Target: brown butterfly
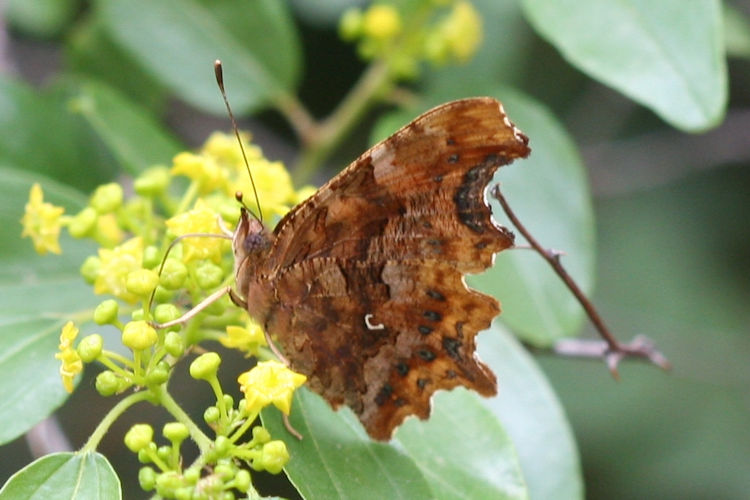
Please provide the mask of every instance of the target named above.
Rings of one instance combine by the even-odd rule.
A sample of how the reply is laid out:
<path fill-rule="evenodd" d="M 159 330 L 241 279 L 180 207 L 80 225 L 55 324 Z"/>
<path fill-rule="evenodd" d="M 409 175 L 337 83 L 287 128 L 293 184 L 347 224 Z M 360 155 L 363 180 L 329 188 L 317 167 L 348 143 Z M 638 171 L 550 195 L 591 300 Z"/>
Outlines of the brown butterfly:
<path fill-rule="evenodd" d="M 464 274 L 481 272 L 493 263 L 494 254 L 513 245 L 513 233 L 493 222 L 484 189 L 498 167 L 529 155 L 528 138 L 509 121 L 500 102 L 491 98 L 472 98 L 450 102 L 427 112 L 369 150 L 283 218 L 271 232 L 244 210 L 233 239 L 238 295 L 231 294 L 279 344 L 292 369 L 307 375 L 311 387 L 335 408 L 344 403 L 355 412 L 372 438 L 385 441 L 408 414 L 425 419 L 430 413 L 430 396 L 437 390 L 463 385 L 487 397 L 497 392 L 494 374 L 475 356 L 475 337 L 501 311 L 496 299 L 466 287 Z"/>

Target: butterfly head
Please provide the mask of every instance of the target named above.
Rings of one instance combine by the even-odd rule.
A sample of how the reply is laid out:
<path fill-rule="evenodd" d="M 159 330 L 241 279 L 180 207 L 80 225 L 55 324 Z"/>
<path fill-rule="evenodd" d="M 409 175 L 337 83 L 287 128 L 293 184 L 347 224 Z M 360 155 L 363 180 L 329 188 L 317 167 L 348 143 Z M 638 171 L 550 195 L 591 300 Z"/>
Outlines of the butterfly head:
<path fill-rule="evenodd" d="M 237 287 L 240 292 L 244 292 L 251 277 L 256 275 L 256 268 L 259 263 L 264 261 L 261 257 L 271 249 L 271 234 L 266 227 L 243 206 L 241 210 L 240 218 L 232 239 L 232 245 L 235 258 L 235 271 Z"/>

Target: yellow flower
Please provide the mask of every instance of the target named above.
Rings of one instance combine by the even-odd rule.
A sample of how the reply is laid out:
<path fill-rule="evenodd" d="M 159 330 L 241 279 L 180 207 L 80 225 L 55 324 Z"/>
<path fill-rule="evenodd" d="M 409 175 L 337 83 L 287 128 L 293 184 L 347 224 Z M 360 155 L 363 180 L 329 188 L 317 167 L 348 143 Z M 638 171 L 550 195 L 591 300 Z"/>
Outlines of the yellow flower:
<path fill-rule="evenodd" d="M 234 325 L 226 326 L 226 336 L 219 337 L 219 341 L 226 347 L 235 349 L 246 352 L 250 355 L 257 354 L 259 347 L 266 345 L 265 335 L 262 329 L 258 324 L 251 320 L 247 323 L 247 328 Z"/>
<path fill-rule="evenodd" d="M 293 372 L 280 362 L 271 360 L 258 363 L 255 367 L 239 376 L 238 381 L 245 395 L 247 412 L 258 411 L 269 404 L 273 404 L 286 415 L 290 413 L 293 391 L 306 382 L 306 376 Z"/>
<path fill-rule="evenodd" d="M 25 207 L 25 213 L 21 220 L 23 227 L 22 237 L 31 237 L 36 251 L 40 254 L 45 255 L 48 251 L 60 255 L 59 237 L 61 226 L 60 219 L 64 211 L 63 208 L 44 202 L 42 187 L 36 182 L 31 188 L 28 202 Z"/>
<path fill-rule="evenodd" d="M 439 64 L 445 62 L 448 58 L 462 63 L 466 62 L 473 56 L 482 40 L 482 27 L 481 18 L 471 3 L 467 1 L 459 1 L 454 5 L 450 14 L 437 28 L 431 41 L 432 46 L 428 48 L 432 61 Z"/>
<path fill-rule="evenodd" d="M 99 294 L 110 294 L 130 303 L 135 303 L 140 297 L 127 290 L 127 277 L 131 272 L 142 268 L 143 244 L 141 237 L 136 237 L 128 240 L 123 244 L 112 249 L 100 248 L 98 252 L 100 263 L 94 283 L 94 293 Z"/>
<path fill-rule="evenodd" d="M 246 175 L 244 161 L 242 157 L 242 152 L 236 138 L 233 134 L 227 134 L 219 132 L 213 132 L 204 144 L 201 150 L 202 153 L 211 157 L 218 163 L 233 167 L 237 170 L 241 170 L 243 175 Z M 259 147 L 250 143 L 252 136 L 248 133 L 241 132 L 240 135 L 246 155 L 249 159 L 262 158 L 262 153 Z"/>
<path fill-rule="evenodd" d="M 400 14 L 393 5 L 379 4 L 370 7 L 364 14 L 362 24 L 362 28 L 364 35 L 376 40 L 381 41 L 392 39 L 400 33 L 402 28 Z"/>
<path fill-rule="evenodd" d="M 221 189 L 225 189 L 227 185 L 228 175 L 227 170 L 221 167 L 213 158 L 206 155 L 199 155 L 187 152 L 183 152 L 177 154 L 174 158 L 171 173 L 176 175 L 181 174 L 186 176 L 199 185 L 199 191 L 204 194 Z"/>
<path fill-rule="evenodd" d="M 166 221 L 167 228 L 176 236 L 198 233 L 222 234 L 218 221 L 219 214 L 209 207 L 205 201 L 199 198 L 192 210 L 174 216 Z M 198 259 L 210 259 L 215 262 L 220 262 L 226 240 L 219 238 L 199 236 L 184 239 L 181 243 L 183 248 L 183 261 L 188 262 Z"/>
<path fill-rule="evenodd" d="M 63 327 L 60 337 L 59 352 L 55 354 L 55 358 L 62 361 L 60 372 L 63 384 L 67 392 L 71 393 L 73 389 L 73 380 L 76 375 L 82 371 L 83 367 L 82 361 L 78 353 L 73 347 L 73 342 L 78 335 L 79 331 L 71 321 L 68 321 Z"/>
<path fill-rule="evenodd" d="M 295 194 L 294 204 L 298 204 L 304 201 L 314 194 L 318 189 L 314 186 L 308 185 L 300 188 Z"/>

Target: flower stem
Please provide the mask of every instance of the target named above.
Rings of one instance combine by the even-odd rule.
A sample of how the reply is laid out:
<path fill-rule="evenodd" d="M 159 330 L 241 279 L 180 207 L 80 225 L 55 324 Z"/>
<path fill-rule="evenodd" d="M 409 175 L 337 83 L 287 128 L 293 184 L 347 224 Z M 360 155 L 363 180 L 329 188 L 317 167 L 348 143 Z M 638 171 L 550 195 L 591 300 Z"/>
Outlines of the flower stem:
<path fill-rule="evenodd" d="M 80 451 L 85 452 L 95 451 L 101 440 L 114 422 L 129 408 L 137 403 L 148 399 L 151 395 L 146 391 L 140 391 L 124 398 L 115 405 L 100 422 Z"/>
<path fill-rule="evenodd" d="M 179 405 L 172 397 L 166 389 L 163 385 L 154 389 L 161 404 L 175 419 L 188 427 L 191 436 L 202 452 L 207 451 L 211 445 L 211 440 L 195 423 L 190 417 Z"/>

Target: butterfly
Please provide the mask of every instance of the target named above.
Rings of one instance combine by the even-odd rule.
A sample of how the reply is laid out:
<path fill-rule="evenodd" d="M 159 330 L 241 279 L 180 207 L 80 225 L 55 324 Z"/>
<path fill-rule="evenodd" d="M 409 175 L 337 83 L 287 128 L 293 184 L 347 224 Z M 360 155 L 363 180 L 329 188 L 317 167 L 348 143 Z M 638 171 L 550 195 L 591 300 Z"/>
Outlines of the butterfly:
<path fill-rule="evenodd" d="M 389 137 L 372 147 L 305 201 L 296 206 L 270 230 L 243 208 L 233 240 L 237 292 L 231 295 L 277 341 L 291 368 L 307 376 L 310 388 L 324 397 L 333 407 L 349 405 L 374 440 L 387 440 L 406 416 L 429 417 L 431 396 L 436 390 L 464 386 L 486 396 L 496 394 L 496 376 L 475 355 L 475 336 L 501 312 L 498 300 L 467 287 L 463 275 L 481 272 L 491 265 L 496 253 L 513 245 L 513 233 L 494 222 L 484 192 L 497 168 L 529 155 L 528 139 L 508 118 L 499 100 L 483 97 L 452 101 L 426 112 Z"/>

